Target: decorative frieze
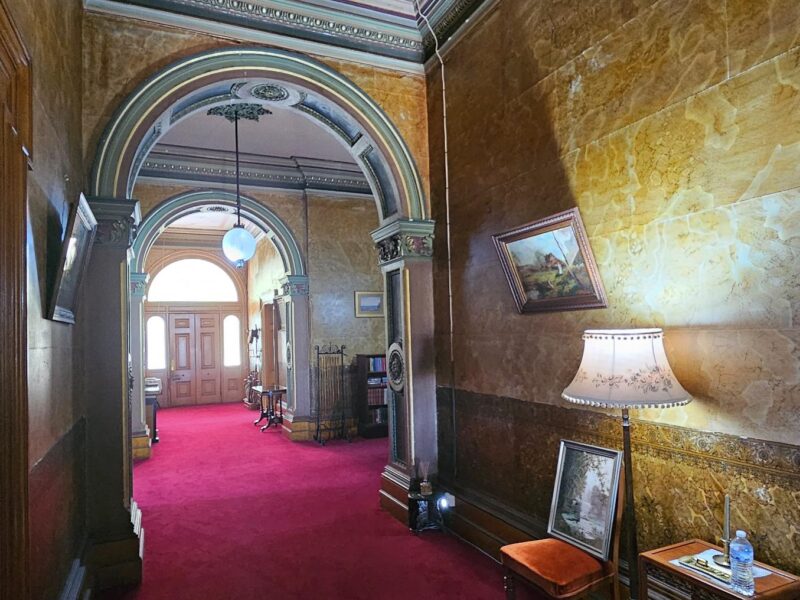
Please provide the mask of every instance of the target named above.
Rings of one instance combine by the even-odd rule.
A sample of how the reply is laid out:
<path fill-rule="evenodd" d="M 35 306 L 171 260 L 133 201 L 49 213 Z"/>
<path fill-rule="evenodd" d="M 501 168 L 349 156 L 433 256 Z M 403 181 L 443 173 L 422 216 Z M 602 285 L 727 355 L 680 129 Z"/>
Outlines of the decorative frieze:
<path fill-rule="evenodd" d="M 375 241 L 380 263 L 385 264 L 402 259 L 426 259 L 433 256 L 434 221 L 397 220 L 371 233 L 374 241 Z"/>

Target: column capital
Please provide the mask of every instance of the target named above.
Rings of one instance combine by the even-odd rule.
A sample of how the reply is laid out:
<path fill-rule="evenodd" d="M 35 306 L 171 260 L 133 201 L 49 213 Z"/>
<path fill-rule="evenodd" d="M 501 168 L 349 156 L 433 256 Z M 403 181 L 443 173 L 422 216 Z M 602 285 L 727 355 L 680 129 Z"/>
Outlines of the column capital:
<path fill-rule="evenodd" d="M 149 282 L 150 273 L 134 272 L 130 272 L 130 284 L 131 300 L 145 300 L 147 283 Z"/>
<path fill-rule="evenodd" d="M 309 294 L 308 276 L 302 275 L 288 275 L 280 280 L 283 295 L 292 297 L 299 296 L 308 296 Z"/>
<path fill-rule="evenodd" d="M 430 259 L 433 254 L 433 243 L 435 222 L 431 220 L 412 220 L 398 219 L 387 224 L 372 232 L 371 235 L 378 249 L 379 261 L 381 265 L 404 259 Z"/>
<path fill-rule="evenodd" d="M 98 224 L 94 245 L 100 245 L 121 248 L 130 248 L 136 228 L 141 220 L 141 211 L 139 202 L 135 200 L 125 199 L 94 197 L 87 198 Z"/>

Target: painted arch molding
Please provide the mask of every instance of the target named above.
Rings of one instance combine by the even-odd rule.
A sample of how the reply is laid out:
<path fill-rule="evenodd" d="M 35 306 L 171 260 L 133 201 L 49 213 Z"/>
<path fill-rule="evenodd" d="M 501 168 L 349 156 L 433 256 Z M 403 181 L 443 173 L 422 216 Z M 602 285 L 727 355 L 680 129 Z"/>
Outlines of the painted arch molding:
<path fill-rule="evenodd" d="M 276 49 L 236 47 L 209 51 L 182 59 L 163 69 L 142 83 L 116 111 L 99 142 L 91 177 L 91 191 L 94 196 L 131 198 L 139 168 L 152 147 L 177 122 L 199 111 L 207 111 L 211 106 L 235 102 L 260 102 L 265 106 L 299 111 L 338 139 L 348 150 L 367 178 L 376 201 L 382 223 L 399 218 L 415 220 L 428 219 L 428 211 L 419 172 L 412 155 L 394 124 L 376 103 L 352 81 L 318 61 L 304 55 Z"/>
<path fill-rule="evenodd" d="M 211 207 L 224 206 L 234 210 L 237 204 L 235 193 L 221 190 L 205 190 L 180 194 L 160 203 L 147 214 L 139 226 L 133 246 L 133 262 L 131 267 L 134 272 L 144 272 L 146 256 L 159 236 L 169 224 L 182 217 Z M 306 276 L 306 271 L 301 252 L 295 237 L 286 223 L 276 214 L 263 204 L 245 195 L 241 195 L 241 214 L 263 230 L 277 249 L 287 275 Z"/>

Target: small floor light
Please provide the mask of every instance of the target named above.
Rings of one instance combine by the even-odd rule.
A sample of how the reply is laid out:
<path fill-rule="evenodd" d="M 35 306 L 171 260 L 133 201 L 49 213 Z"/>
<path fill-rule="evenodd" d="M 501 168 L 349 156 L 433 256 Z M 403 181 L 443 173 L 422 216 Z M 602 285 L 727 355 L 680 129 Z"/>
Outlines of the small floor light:
<path fill-rule="evenodd" d="M 688 404 L 692 398 L 680 384 L 672 372 L 663 347 L 663 331 L 659 329 L 636 329 L 632 330 L 588 330 L 583 333 L 584 351 L 579 369 L 573 380 L 562 393 L 562 398 L 574 403 L 603 408 L 622 409 L 623 444 L 625 475 L 625 524 L 628 536 L 630 596 L 635 600 L 638 596 L 638 550 L 634 507 L 630 432 L 629 409 L 673 407 Z"/>

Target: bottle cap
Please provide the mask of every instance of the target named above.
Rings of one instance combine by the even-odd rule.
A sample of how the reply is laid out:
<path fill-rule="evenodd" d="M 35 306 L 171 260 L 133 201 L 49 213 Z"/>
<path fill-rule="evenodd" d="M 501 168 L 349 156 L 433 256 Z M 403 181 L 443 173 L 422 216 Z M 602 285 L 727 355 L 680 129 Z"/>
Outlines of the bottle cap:
<path fill-rule="evenodd" d="M 745 531 L 741 530 L 737 530 L 736 533 L 736 537 L 739 538 L 746 538 L 747 536 Z"/>

